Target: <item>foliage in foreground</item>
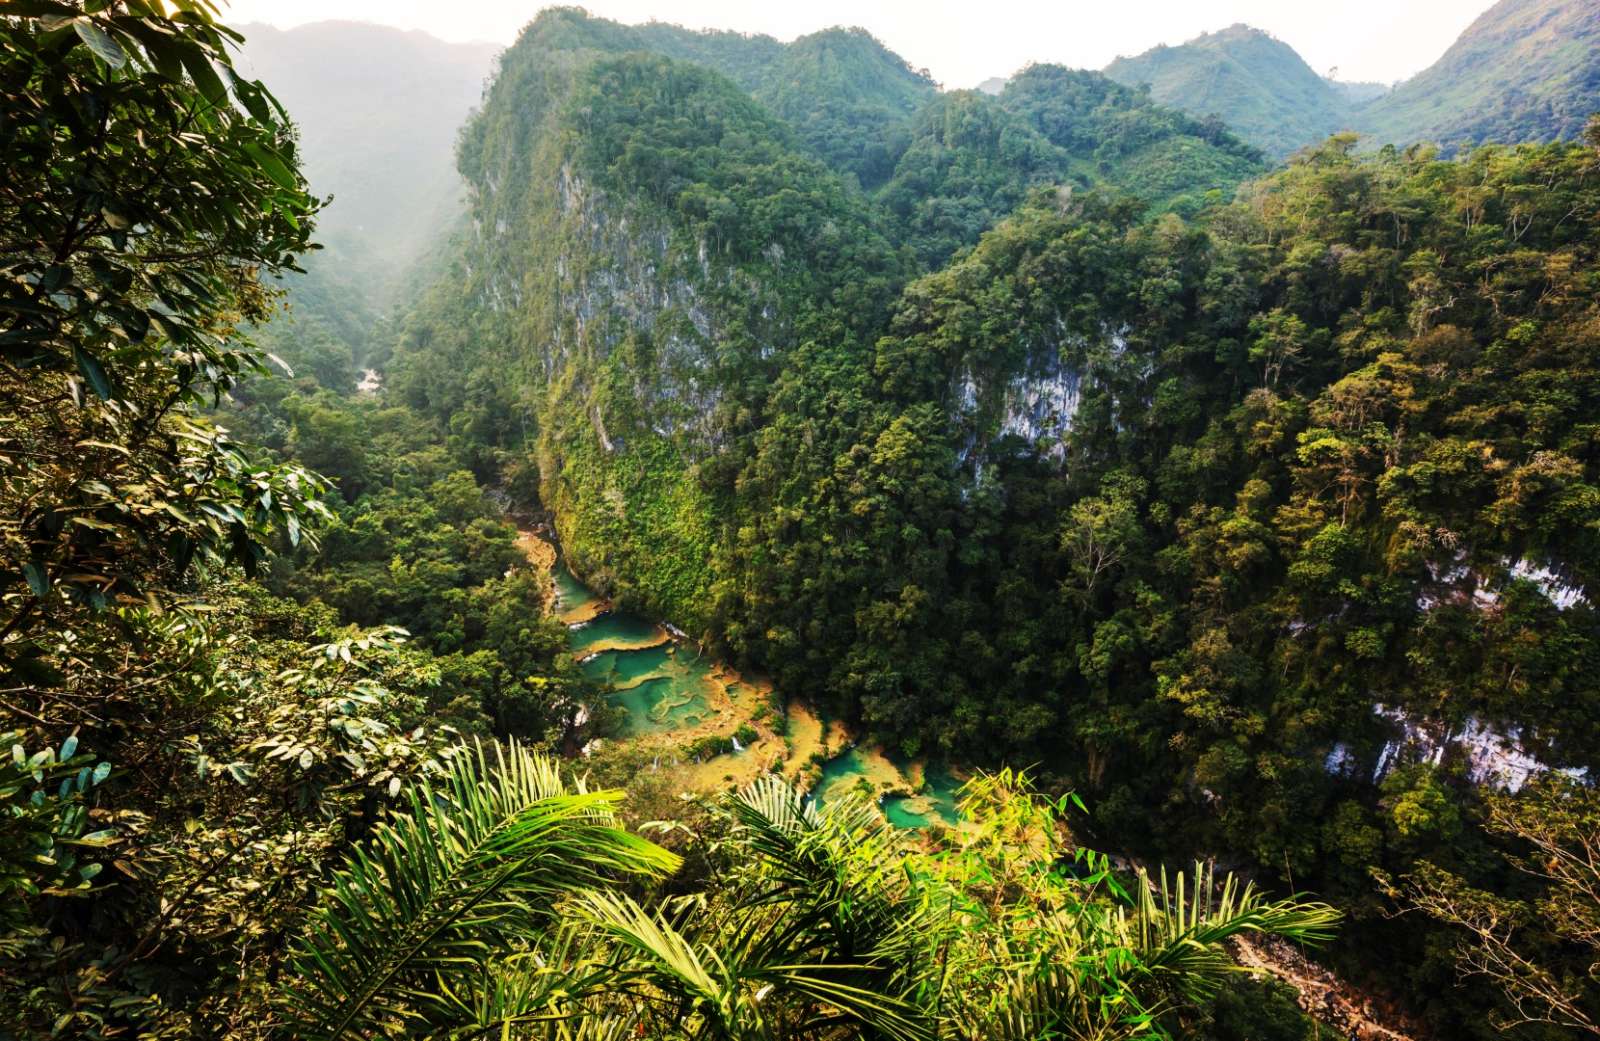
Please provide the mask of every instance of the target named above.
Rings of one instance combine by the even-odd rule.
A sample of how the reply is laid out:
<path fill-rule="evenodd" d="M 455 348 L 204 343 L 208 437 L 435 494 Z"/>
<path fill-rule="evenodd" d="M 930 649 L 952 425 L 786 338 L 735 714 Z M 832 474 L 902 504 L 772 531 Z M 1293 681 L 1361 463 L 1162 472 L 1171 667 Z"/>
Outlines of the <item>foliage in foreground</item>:
<path fill-rule="evenodd" d="M 715 805 L 683 849 L 693 873 L 683 871 L 664 889 L 642 895 L 619 878 L 660 875 L 681 865 L 680 857 L 614 829 L 608 809 L 621 794 L 563 787 L 552 764 L 515 747 L 453 759 L 446 784 L 425 790 L 334 876 L 332 892 L 295 948 L 285 990 L 292 1036 L 318 1039 L 403 1029 L 435 1036 L 565 1037 L 614 1035 L 695 1039 L 839 1038 L 1102 1039 L 1163 1036 L 1234 971 L 1223 944 L 1244 932 L 1320 941 L 1338 915 L 1324 905 L 1268 899 L 1201 866 L 1191 879 L 1137 876 L 1125 891 L 1102 857 L 1065 845 L 1057 810 L 1012 775 L 977 778 L 962 804 L 969 823 L 952 845 L 929 852 L 889 826 L 871 806 L 847 799 L 822 808 L 772 776 Z"/>
<path fill-rule="evenodd" d="M 1423 860 L 1396 888 L 1396 895 L 1410 907 L 1456 927 L 1456 961 L 1464 977 L 1484 980 L 1506 994 L 1510 1012 L 1497 1018 L 1502 1027 L 1547 1025 L 1589 1036 L 1600 1036 L 1600 984 L 1593 968 L 1600 963 L 1600 792 L 1586 784 L 1559 777 L 1538 781 L 1522 799 L 1496 793 L 1488 799 L 1488 830 L 1513 844 L 1506 857 L 1528 885 L 1527 891 L 1509 897 L 1477 888 L 1455 873 Z M 1589 965 L 1587 974 L 1573 968 Z"/>

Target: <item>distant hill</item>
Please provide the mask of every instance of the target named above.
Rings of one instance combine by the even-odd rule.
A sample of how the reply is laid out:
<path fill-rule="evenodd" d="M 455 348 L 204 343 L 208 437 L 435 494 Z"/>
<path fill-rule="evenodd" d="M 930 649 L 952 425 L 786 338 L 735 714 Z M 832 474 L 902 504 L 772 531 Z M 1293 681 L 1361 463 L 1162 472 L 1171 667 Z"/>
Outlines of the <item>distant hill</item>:
<path fill-rule="evenodd" d="M 1020 205 L 1031 190 L 1046 185 L 1083 188 L 1105 185 L 1136 195 L 1159 209 L 1190 213 L 1206 204 L 1213 191 L 1227 193 L 1262 171 L 1257 152 L 1217 124 L 1207 124 L 1156 103 L 1096 72 L 1035 64 L 1011 79 L 997 98 L 981 90 L 943 93 L 921 109 L 906 130 L 907 144 L 879 197 L 895 218 L 895 224 L 925 266 L 935 269 Z"/>
<path fill-rule="evenodd" d="M 1470 27 L 1437 63 L 1371 105 L 1362 114 L 1360 128 L 1384 143 L 1406 144 L 1431 140 L 1451 149 L 1483 142 L 1547 141 L 1578 136 L 1590 115 L 1600 110 L 1600 4 L 1593 0 L 1501 0 Z"/>
<path fill-rule="evenodd" d="M 860 28 L 830 28 L 784 44 L 770 37 L 695 30 L 659 23 L 630 27 L 570 8 L 548 8 L 528 27 L 520 44 L 557 68 L 601 54 L 650 53 L 708 68 L 731 80 L 786 126 L 798 145 L 894 214 L 890 234 L 911 247 L 922 264 L 936 267 L 1014 209 L 1030 191 L 1043 185 L 1108 186 L 1134 194 L 1159 209 L 1189 212 L 1202 205 L 1212 192 L 1230 193 L 1241 182 L 1262 173 L 1259 153 L 1220 124 L 1192 118 L 1094 72 L 1038 64 L 1007 80 L 995 78 L 976 91 L 942 92 L 931 78 Z M 493 118 L 515 119 L 508 109 Z"/>
<path fill-rule="evenodd" d="M 998 96 L 1003 92 L 1008 82 L 1008 77 L 992 77 L 979 84 L 975 89 L 979 92 L 993 96 Z"/>
<path fill-rule="evenodd" d="M 1153 100 L 1200 117 L 1217 115 L 1234 131 L 1272 157 L 1282 157 L 1347 125 L 1352 111 L 1349 93 L 1314 72 L 1293 48 L 1265 32 L 1241 24 L 1204 35 L 1179 46 L 1161 46 L 1135 57 L 1118 59 L 1106 68 L 1105 75 L 1129 87 L 1148 85 Z"/>
<path fill-rule="evenodd" d="M 855 175 L 863 186 L 879 185 L 891 175 L 893 159 L 889 152 L 890 128 L 905 121 L 936 95 L 938 88 L 926 72 L 917 71 L 862 29 L 833 28 L 799 38 L 788 46 L 754 95 L 771 111 L 793 126 L 811 149 L 838 171 Z"/>
<path fill-rule="evenodd" d="M 1375 82 L 1349 82 L 1329 78 L 1324 81 L 1349 104 L 1358 106 L 1369 103 L 1389 93 L 1392 88 L 1386 84 Z"/>
<path fill-rule="evenodd" d="M 283 31 L 266 25 L 246 25 L 241 70 L 266 81 L 300 127 L 305 168 L 314 192 L 335 197 L 318 222 L 318 238 L 347 274 L 357 274 L 368 298 L 392 293 L 401 275 L 461 209 L 463 184 L 455 169 L 454 146 L 457 132 L 479 100 L 499 46 L 491 44 L 451 44 L 423 33 L 358 22 L 328 21 Z"/>

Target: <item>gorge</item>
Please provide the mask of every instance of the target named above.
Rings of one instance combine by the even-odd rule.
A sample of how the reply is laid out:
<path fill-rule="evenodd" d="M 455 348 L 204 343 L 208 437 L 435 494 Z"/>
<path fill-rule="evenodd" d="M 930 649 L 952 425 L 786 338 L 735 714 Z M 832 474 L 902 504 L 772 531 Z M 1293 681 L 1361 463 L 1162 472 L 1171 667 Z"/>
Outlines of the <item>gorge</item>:
<path fill-rule="evenodd" d="M 1094 72 L 1041 61 L 974 91 L 949 90 L 862 28 L 822 28 L 790 40 L 544 8 L 504 51 L 353 23 L 235 32 L 207 0 L 31 0 L 0 15 L 0 734 L 0 1036 L 318 1041 L 358 1037 L 597 1041 L 1276 1041 L 1593 1036 L 1600 874 L 1600 109 L 1591 3 L 1500 0 L 1428 71 L 1388 94 L 1316 76 L 1287 44 L 1241 25 Z"/>

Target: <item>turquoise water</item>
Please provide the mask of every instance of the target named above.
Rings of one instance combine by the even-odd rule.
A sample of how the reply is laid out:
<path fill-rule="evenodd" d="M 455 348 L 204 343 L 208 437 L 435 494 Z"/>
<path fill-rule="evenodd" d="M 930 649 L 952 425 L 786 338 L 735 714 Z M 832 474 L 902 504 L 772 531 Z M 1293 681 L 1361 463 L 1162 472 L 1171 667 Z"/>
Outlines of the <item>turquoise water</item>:
<path fill-rule="evenodd" d="M 946 768 L 930 767 L 925 770 L 921 798 L 931 804 L 925 814 L 909 808 L 909 800 L 894 796 L 884 801 L 885 816 L 898 827 L 917 829 L 925 828 L 936 822 L 949 826 L 959 823 L 958 799 L 961 783 Z"/>
<path fill-rule="evenodd" d="M 924 809 L 913 809 L 912 799 L 902 796 L 889 796 L 882 801 L 884 816 L 897 827 L 916 830 L 926 829 L 936 823 L 954 827 L 960 820 L 957 803 L 961 783 L 944 767 L 930 767 L 925 771 L 923 791 L 915 805 Z M 819 804 L 854 791 L 870 797 L 870 790 L 856 787 L 868 773 L 860 750 L 853 748 L 825 762 L 815 794 Z"/>
<path fill-rule="evenodd" d="M 668 643 L 639 650 L 610 650 L 599 653 L 582 665 L 585 674 L 611 688 L 610 701 L 625 710 L 624 736 L 654 735 L 698 726 L 709 717 L 712 663 L 685 646 Z M 611 641 L 640 644 L 660 637 L 661 629 L 648 619 L 625 611 L 612 611 L 569 632 L 569 648 L 580 658 L 588 656 L 590 649 Z M 560 561 L 552 571 L 557 591 L 556 610 L 563 613 L 586 605 L 598 598 Z"/>
<path fill-rule="evenodd" d="M 585 674 L 611 688 L 610 701 L 626 711 L 623 735 L 631 737 L 660 734 L 697 727 L 711 715 L 711 676 L 715 664 L 685 645 L 669 643 L 644 649 L 603 651 L 582 665 Z M 887 797 L 881 806 L 889 821 L 900 828 L 925 829 L 938 821 L 953 826 L 958 820 L 956 794 L 961 784 L 944 768 L 930 768 L 925 774 L 925 787 L 915 811 L 906 797 Z M 625 611 L 613 611 L 569 632 L 569 647 L 580 658 L 607 641 L 644 643 L 660 635 L 659 626 L 642 617 Z M 819 801 L 841 797 L 867 773 L 861 752 L 851 749 L 825 763 L 816 792 Z M 558 614 L 593 603 L 598 597 L 571 573 L 564 562 L 558 561 L 553 570 Z"/>
<path fill-rule="evenodd" d="M 819 803 L 824 803 L 830 798 L 837 798 L 853 792 L 871 798 L 871 790 L 864 786 L 858 788 L 858 783 L 864 778 L 867 771 L 860 750 L 853 748 L 823 763 L 822 776 L 815 789 L 815 796 Z"/>
<path fill-rule="evenodd" d="M 558 559 L 552 570 L 556 593 L 555 609 L 559 613 L 564 613 L 586 605 L 599 598 L 572 574 L 564 561 Z"/>
<path fill-rule="evenodd" d="M 590 648 L 609 641 L 617 641 L 631 643 L 642 643 L 661 637 L 661 631 L 657 626 L 640 617 L 622 612 L 612 612 L 571 631 L 568 642 L 572 650 L 581 656 Z"/>
<path fill-rule="evenodd" d="M 685 690 L 671 678 L 659 677 L 645 680 L 631 687 L 616 690 L 611 696 L 612 702 L 627 710 L 628 719 L 623 732 L 628 736 L 661 733 L 696 726 L 705 720 L 707 708 L 703 695 Z"/>

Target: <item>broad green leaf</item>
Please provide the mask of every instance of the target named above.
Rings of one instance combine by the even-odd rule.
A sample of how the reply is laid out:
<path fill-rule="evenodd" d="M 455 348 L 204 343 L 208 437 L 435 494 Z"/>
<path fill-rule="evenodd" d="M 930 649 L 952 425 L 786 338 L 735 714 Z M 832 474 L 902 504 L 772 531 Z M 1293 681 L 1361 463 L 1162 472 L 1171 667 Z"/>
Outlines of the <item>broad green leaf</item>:
<path fill-rule="evenodd" d="M 186 44 L 179 47 L 179 58 L 199 91 L 212 103 L 219 106 L 227 103 L 227 91 L 209 59 L 199 47 Z"/>
<path fill-rule="evenodd" d="M 288 190 L 293 190 L 297 187 L 294 174 L 277 154 L 264 146 L 254 142 L 247 142 L 244 146 L 245 151 L 255 160 L 264 173 L 275 183 Z"/>
<path fill-rule="evenodd" d="M 113 69 L 120 69 L 127 63 L 127 56 L 120 45 L 95 23 L 86 19 L 78 19 L 73 22 L 73 27 L 78 35 L 93 53 Z"/>
<path fill-rule="evenodd" d="M 33 561 L 23 563 L 23 569 L 31 592 L 38 597 L 45 596 L 49 588 L 49 580 L 46 572 L 42 565 Z"/>
<path fill-rule="evenodd" d="M 100 362 L 80 346 L 74 345 L 73 356 L 78 369 L 98 396 L 104 400 L 109 400 L 112 396 L 111 384 L 105 371 Z"/>

